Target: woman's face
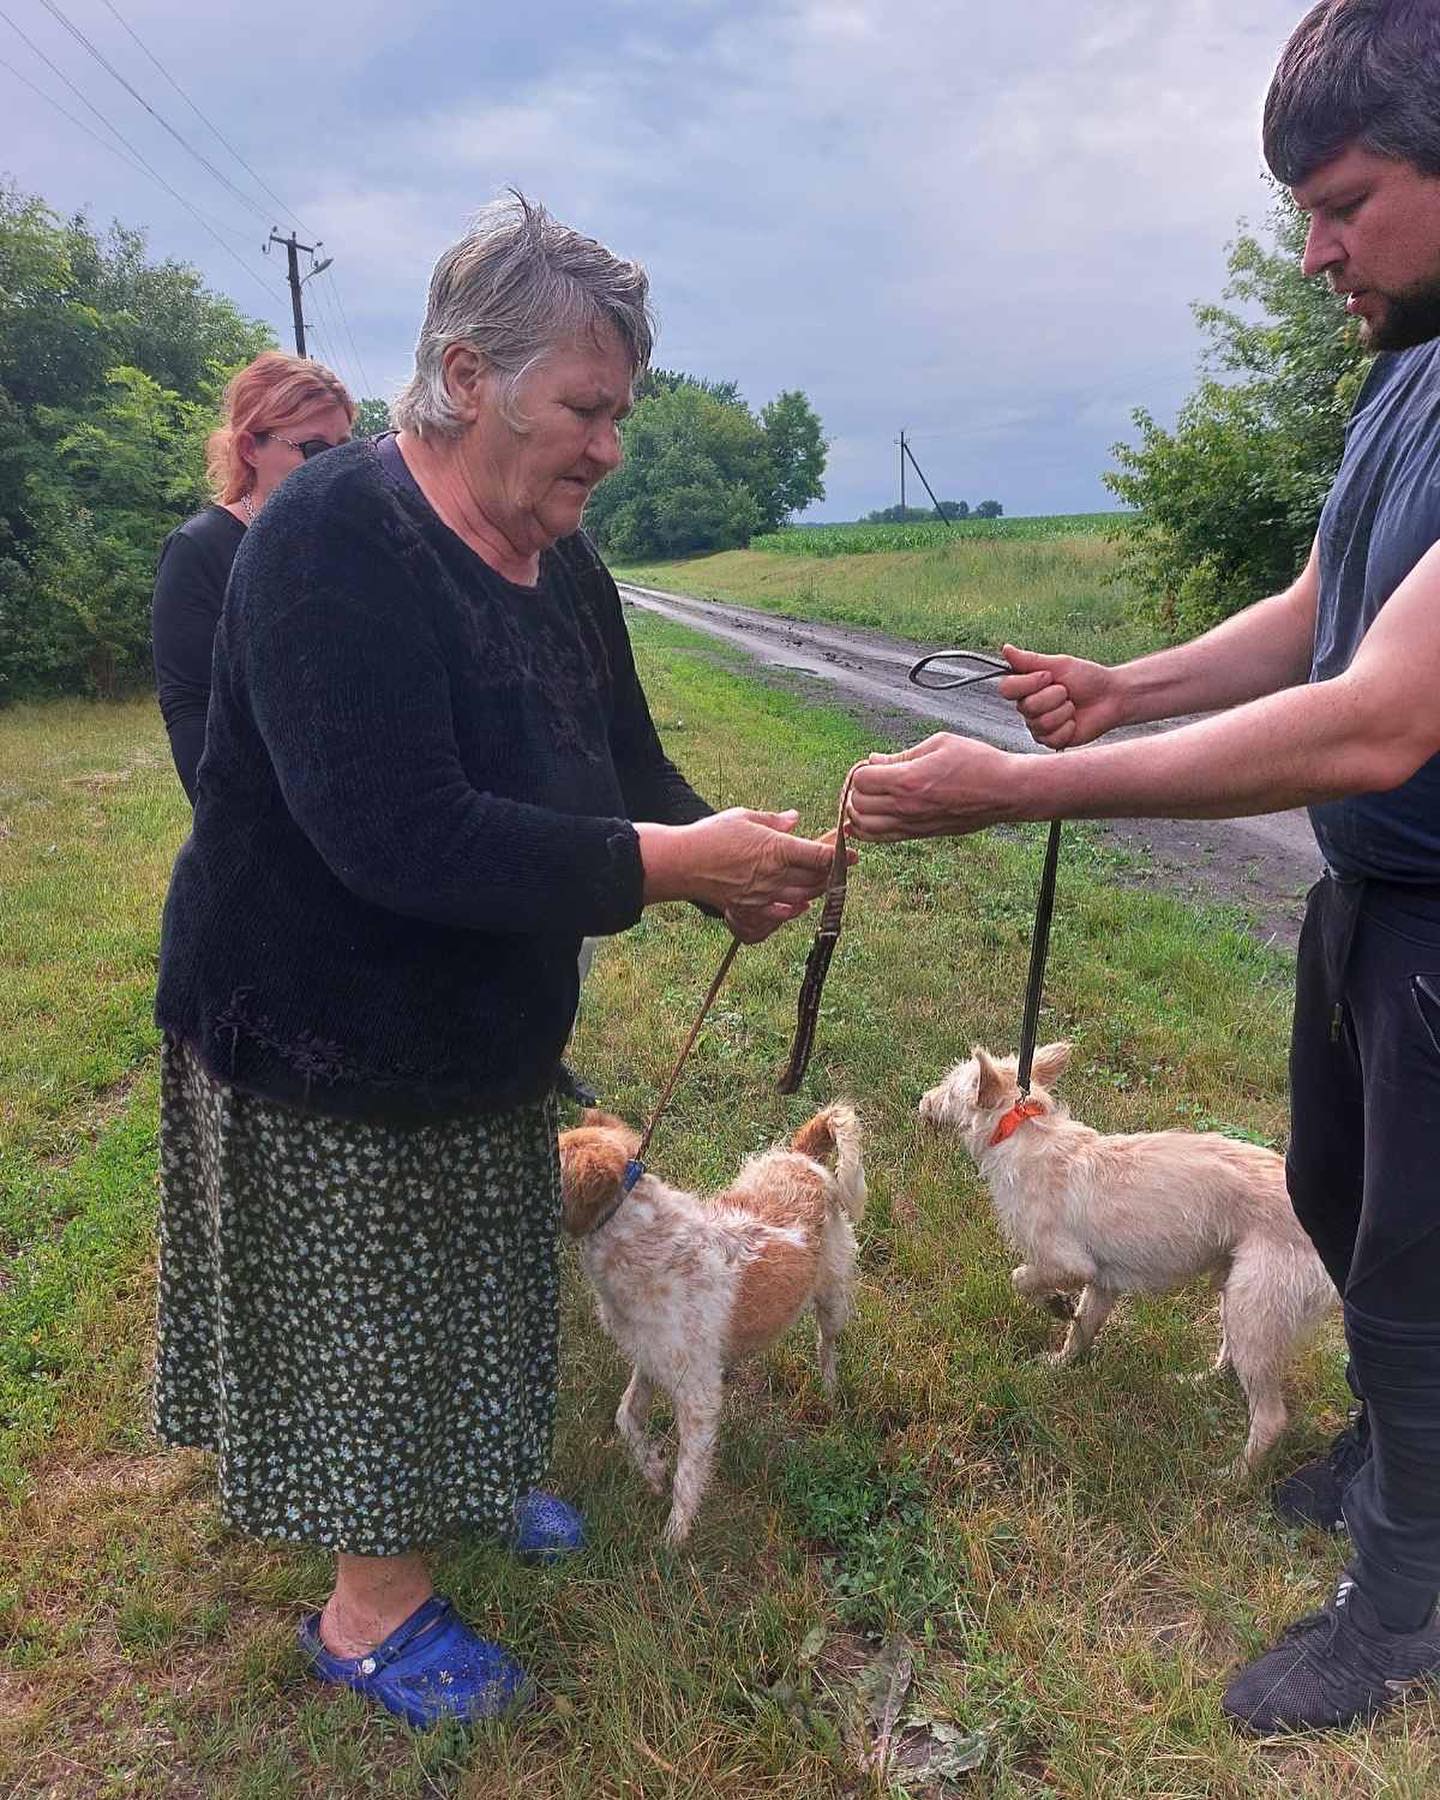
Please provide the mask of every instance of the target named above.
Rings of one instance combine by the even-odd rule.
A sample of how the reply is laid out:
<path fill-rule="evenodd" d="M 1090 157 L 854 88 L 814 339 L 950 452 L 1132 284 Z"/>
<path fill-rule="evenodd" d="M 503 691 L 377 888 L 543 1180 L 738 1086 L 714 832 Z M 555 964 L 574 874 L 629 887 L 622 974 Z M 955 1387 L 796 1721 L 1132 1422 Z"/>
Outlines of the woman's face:
<path fill-rule="evenodd" d="M 351 422 L 343 407 L 333 401 L 321 401 L 296 416 L 292 422 L 273 431 L 242 434 L 239 444 L 241 454 L 255 471 L 254 497 L 261 502 L 280 482 L 307 458 L 300 446 L 311 446 L 322 442 L 331 448 L 347 442 L 351 435 Z"/>
<path fill-rule="evenodd" d="M 480 505 L 519 550 L 535 552 L 578 529 L 590 492 L 623 459 L 617 426 L 631 408 L 632 365 L 621 339 L 611 326 L 603 326 L 596 334 L 554 348 L 521 383 L 510 408 L 522 427 L 512 427 L 498 409 L 495 376 L 482 375 L 477 387 L 478 417 L 461 440 L 470 487 Z"/>

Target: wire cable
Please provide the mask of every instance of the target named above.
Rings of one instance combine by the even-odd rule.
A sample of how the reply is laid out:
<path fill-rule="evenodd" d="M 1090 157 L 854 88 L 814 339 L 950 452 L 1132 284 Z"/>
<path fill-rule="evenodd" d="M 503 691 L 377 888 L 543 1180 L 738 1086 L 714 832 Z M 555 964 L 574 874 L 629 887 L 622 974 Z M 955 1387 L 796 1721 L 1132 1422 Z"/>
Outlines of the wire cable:
<path fill-rule="evenodd" d="M 368 376 L 351 328 L 348 314 L 345 308 L 338 283 L 332 272 L 331 277 L 332 294 L 337 308 L 367 395 L 374 396 L 376 391 Z"/>
<path fill-rule="evenodd" d="M 235 184 L 155 109 L 122 73 L 105 56 L 79 27 L 75 25 L 53 0 L 39 0 L 41 4 L 70 34 L 183 149 L 198 162 L 237 199 L 265 222 L 269 223 L 269 214 L 259 203 Z"/>
<path fill-rule="evenodd" d="M 113 124 L 83 93 L 40 47 L 31 40 L 9 14 L 0 7 L 0 16 L 26 44 L 119 142 L 146 174 L 183 206 L 223 251 L 235 261 L 248 277 L 263 289 L 272 305 L 277 303 L 277 294 L 258 272 L 245 263 L 200 211 L 145 159 Z"/>
<path fill-rule="evenodd" d="M 101 1 L 153 65 L 197 117 L 267 196 L 310 238 L 315 235 L 230 142 L 153 53 L 111 0 Z"/>

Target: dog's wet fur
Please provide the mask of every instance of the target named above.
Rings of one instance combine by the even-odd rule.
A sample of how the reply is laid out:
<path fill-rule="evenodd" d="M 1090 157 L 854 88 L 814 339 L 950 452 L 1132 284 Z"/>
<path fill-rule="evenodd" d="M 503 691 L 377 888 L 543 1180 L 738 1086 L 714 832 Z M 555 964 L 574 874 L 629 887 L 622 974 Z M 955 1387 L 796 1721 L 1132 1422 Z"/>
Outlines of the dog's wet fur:
<path fill-rule="evenodd" d="M 856 1254 L 855 1227 L 863 1216 L 866 1192 L 857 1118 L 850 1105 L 835 1103 L 807 1122 L 786 1146 L 749 1158 L 726 1191 L 705 1197 L 674 1188 L 648 1172 L 620 1199 L 626 1167 L 640 1145 L 640 1134 L 618 1117 L 593 1110 L 559 1138 L 565 1230 L 579 1241 L 581 1260 L 596 1294 L 600 1322 L 635 1367 L 617 1414 L 617 1430 L 654 1491 L 666 1491 L 666 1459 L 644 1431 L 655 1388 L 670 1396 L 679 1442 L 665 1541 L 677 1545 L 687 1538 L 711 1473 L 728 1369 L 772 1344 L 810 1306 L 816 1315 L 821 1381 L 833 1393 L 837 1374 L 837 1339 L 851 1311 Z"/>
<path fill-rule="evenodd" d="M 1011 1276 L 1016 1291 L 1044 1306 L 1059 1291 L 1080 1294 L 1058 1362 L 1069 1363 L 1086 1351 L 1122 1294 L 1166 1292 L 1207 1274 L 1220 1291 L 1222 1333 L 1216 1371 L 1233 1367 L 1249 1404 L 1250 1430 L 1239 1467 L 1252 1471 L 1276 1443 L 1288 1422 L 1281 1381 L 1297 1343 L 1339 1302 L 1334 1286 L 1291 1208 L 1280 1154 L 1218 1133 L 1171 1131 L 1105 1136 L 1076 1121 L 1049 1090 L 1069 1062 L 1071 1045 L 1057 1042 L 1035 1051 L 1030 1097 L 1038 1110 L 996 1141 L 998 1127 L 1020 1100 L 1015 1057 L 995 1058 L 978 1046 L 921 1099 L 920 1118 L 962 1138 L 988 1188 L 999 1227 L 1009 1247 L 1024 1258 Z"/>

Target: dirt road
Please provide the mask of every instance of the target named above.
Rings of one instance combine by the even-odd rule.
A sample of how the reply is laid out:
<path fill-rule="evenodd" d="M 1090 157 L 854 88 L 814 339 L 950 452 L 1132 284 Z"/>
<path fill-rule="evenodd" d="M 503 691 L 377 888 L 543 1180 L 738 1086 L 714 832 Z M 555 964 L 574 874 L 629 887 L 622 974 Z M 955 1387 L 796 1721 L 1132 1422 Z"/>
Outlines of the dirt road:
<path fill-rule="evenodd" d="M 1014 711 L 987 683 L 953 694 L 921 691 L 907 682 L 907 671 L 918 655 L 939 645 L 919 646 L 869 630 L 796 620 L 732 605 L 620 583 L 625 601 L 711 635 L 743 650 L 770 679 L 810 678 L 832 685 L 838 692 L 828 698 L 849 704 L 889 740 L 904 742 L 924 734 L 924 727 L 957 730 L 1008 750 L 1035 750 Z M 1293 947 L 1297 940 L 1305 890 L 1320 872 L 1320 857 L 1303 811 L 1226 821 L 1122 821 L 1101 827 L 1107 837 L 1136 859 L 1136 884 L 1162 883 L 1189 899 L 1239 904 L 1250 915 L 1256 936 Z M 1118 735 L 1143 735 L 1149 727 Z"/>

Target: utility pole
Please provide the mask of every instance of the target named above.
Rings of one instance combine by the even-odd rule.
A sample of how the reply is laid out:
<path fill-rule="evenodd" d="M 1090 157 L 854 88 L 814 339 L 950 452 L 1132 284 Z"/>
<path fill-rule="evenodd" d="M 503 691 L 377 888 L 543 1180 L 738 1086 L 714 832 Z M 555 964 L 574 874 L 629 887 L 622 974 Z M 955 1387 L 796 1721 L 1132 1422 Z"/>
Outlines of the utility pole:
<path fill-rule="evenodd" d="M 909 458 L 927 493 L 938 516 L 947 524 L 954 523 L 944 512 L 924 474 L 908 445 L 904 443 L 902 433 L 902 455 Z"/>
<path fill-rule="evenodd" d="M 902 521 L 906 500 L 906 466 L 907 448 L 904 428 L 900 430 L 899 443 L 900 504 L 902 511 Z"/>
<path fill-rule="evenodd" d="M 287 253 L 287 279 L 291 294 L 296 352 L 299 357 L 307 356 L 301 289 L 304 281 L 328 268 L 333 259 L 328 257 L 313 265 L 304 277 L 299 274 L 298 253 L 302 250 L 313 257 L 316 250 L 323 248 L 323 244 L 307 245 L 299 242 L 293 233 L 288 237 L 280 236 L 277 228 L 273 228 L 265 250 L 273 243 L 283 245 Z"/>

